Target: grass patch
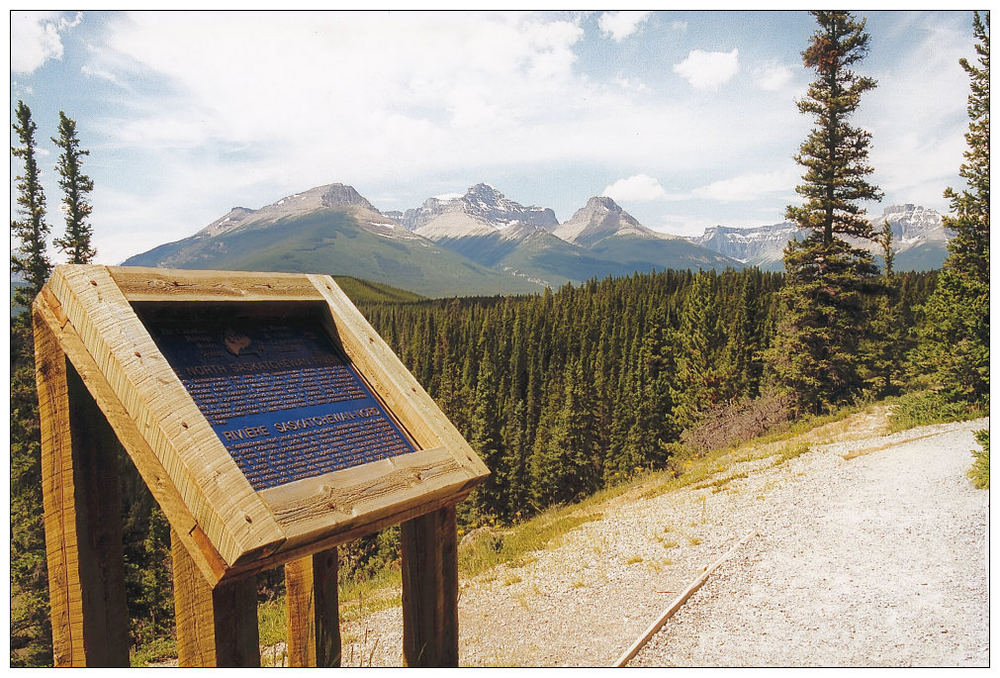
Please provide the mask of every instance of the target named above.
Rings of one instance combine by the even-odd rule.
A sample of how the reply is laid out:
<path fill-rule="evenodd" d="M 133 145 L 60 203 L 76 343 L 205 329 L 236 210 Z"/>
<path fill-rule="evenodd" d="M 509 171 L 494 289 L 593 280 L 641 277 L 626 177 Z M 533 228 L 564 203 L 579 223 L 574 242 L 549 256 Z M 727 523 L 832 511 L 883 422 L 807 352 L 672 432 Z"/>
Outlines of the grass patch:
<path fill-rule="evenodd" d="M 257 611 L 260 645 L 265 647 L 286 641 L 287 631 L 285 595 L 258 604 Z"/>
<path fill-rule="evenodd" d="M 504 580 L 504 585 L 507 586 L 518 583 L 522 581 L 521 577 L 515 574 L 508 574 Z"/>
<path fill-rule="evenodd" d="M 176 659 L 177 655 L 177 651 L 176 640 L 171 637 L 158 637 L 131 650 L 130 655 L 130 665 L 133 667 L 146 667 L 152 662 L 158 662 Z"/>
<path fill-rule="evenodd" d="M 721 490 L 733 480 L 748 478 L 748 473 L 743 472 L 737 474 L 717 479 L 713 481 L 700 484 L 695 486 L 695 489 L 699 489 L 712 488 L 713 493 Z"/>
<path fill-rule="evenodd" d="M 776 455 L 775 460 L 771 463 L 770 468 L 777 467 L 791 460 L 809 452 L 811 448 L 806 442 L 799 442 L 785 447 Z"/>
<path fill-rule="evenodd" d="M 520 568 L 537 561 L 536 557 L 530 555 L 526 555 L 513 559 L 506 565 L 511 568 Z"/>
<path fill-rule="evenodd" d="M 979 430 L 974 433 L 976 440 L 980 445 L 982 449 L 971 451 L 974 459 L 972 467 L 968 473 L 973 485 L 978 489 L 989 489 L 989 430 Z"/>
<path fill-rule="evenodd" d="M 536 551 L 557 546 L 563 535 L 582 524 L 602 519 L 604 514 L 572 512 L 568 507 L 547 510 L 535 518 L 499 534 L 497 539 L 472 541 L 466 548 L 459 548 L 458 558 L 460 575 L 464 577 L 471 577 L 502 564 L 518 563 L 522 565 L 531 562 L 524 557 Z"/>
<path fill-rule="evenodd" d="M 643 561 L 643 557 L 638 555 L 633 555 L 626 560 L 625 563 L 627 565 L 635 564 Z"/>
<path fill-rule="evenodd" d="M 340 583 L 339 594 L 341 623 L 350 622 L 366 615 L 396 606 L 401 604 L 401 574 L 398 568 L 389 566 L 380 570 L 370 578 L 354 580 Z"/>

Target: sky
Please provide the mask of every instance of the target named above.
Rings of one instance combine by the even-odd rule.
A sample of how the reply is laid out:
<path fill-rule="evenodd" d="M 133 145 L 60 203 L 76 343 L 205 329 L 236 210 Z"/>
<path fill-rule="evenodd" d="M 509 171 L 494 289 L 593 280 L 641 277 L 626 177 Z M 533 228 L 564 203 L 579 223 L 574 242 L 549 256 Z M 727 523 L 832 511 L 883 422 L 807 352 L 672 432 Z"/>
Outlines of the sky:
<path fill-rule="evenodd" d="M 94 181 L 92 220 L 98 263 L 113 264 L 160 244 L 187 237 L 239 205 L 255 209 L 311 187 L 338 182 L 352 185 L 381 211 L 416 207 L 432 196 L 457 193 L 484 181 L 521 204 L 551 207 L 563 222 L 595 195 L 608 195 L 652 230 L 693 236 L 713 225 L 744 227 L 781 222 L 787 205 L 801 203 L 794 189 L 802 174 L 793 158 L 813 123 L 795 107 L 813 77 L 800 58 L 817 24 L 806 11 L 520 12 L 14 12 L 10 15 L 11 117 L 19 99 L 30 107 L 38 129 L 39 160 L 53 235 L 63 233 L 54 142 L 60 110 L 76 121 L 82 147 L 90 150 L 83 169 Z M 871 52 L 855 69 L 878 80 L 878 88 L 865 95 L 853 122 L 872 133 L 872 180 L 886 193 L 883 203 L 865 205 L 872 215 L 893 204 L 914 203 L 945 212 L 944 188 L 964 186 L 958 174 L 965 145 L 969 83 L 957 60 L 974 55 L 970 12 L 864 12 Z M 11 161 L 12 210 L 19 163 Z"/>

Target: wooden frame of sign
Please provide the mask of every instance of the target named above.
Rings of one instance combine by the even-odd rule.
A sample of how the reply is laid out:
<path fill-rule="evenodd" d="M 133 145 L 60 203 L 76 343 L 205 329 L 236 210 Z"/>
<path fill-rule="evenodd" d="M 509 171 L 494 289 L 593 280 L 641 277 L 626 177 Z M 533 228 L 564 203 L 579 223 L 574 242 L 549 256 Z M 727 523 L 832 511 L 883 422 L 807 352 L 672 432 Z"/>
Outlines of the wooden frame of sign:
<path fill-rule="evenodd" d="M 455 507 L 488 473 L 488 469 L 409 372 L 328 275 L 201 271 L 67 265 L 58 267 L 33 304 L 41 427 L 43 491 L 55 665 L 128 665 L 128 634 L 122 557 L 117 464 L 119 444 L 127 453 L 170 522 L 180 665 L 258 666 L 254 573 L 284 565 L 288 592 L 290 665 L 340 665 L 336 580 L 336 546 L 395 523 L 401 524 L 404 660 L 410 666 L 457 665 L 457 575 Z M 414 450 L 286 481 L 255 489 L 227 446 L 149 332 L 148 319 L 205 307 L 281 313 L 277 317 L 311 316 L 353 367 L 385 413 Z"/>

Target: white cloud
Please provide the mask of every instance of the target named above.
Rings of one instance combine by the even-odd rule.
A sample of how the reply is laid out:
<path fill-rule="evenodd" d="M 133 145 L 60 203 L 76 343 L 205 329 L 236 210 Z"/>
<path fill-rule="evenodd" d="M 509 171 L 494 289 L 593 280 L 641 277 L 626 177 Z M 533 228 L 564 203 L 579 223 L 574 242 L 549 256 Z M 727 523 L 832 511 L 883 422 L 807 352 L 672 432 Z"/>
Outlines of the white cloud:
<path fill-rule="evenodd" d="M 683 61 L 673 66 L 673 70 L 697 89 L 706 90 L 714 90 L 729 80 L 739 71 L 738 51 L 735 47 L 731 52 L 708 52 L 700 50 L 692 50 Z"/>
<path fill-rule="evenodd" d="M 604 12 L 600 17 L 598 23 L 601 33 L 617 42 L 621 42 L 638 31 L 640 26 L 648 19 L 650 12 L 646 11 L 618 11 L 614 12 Z"/>
<path fill-rule="evenodd" d="M 81 73 L 88 77 L 95 78 L 107 81 L 120 87 L 127 88 L 127 86 L 113 73 L 108 70 L 98 67 L 92 66 L 88 64 L 84 64 L 81 68 Z"/>
<path fill-rule="evenodd" d="M 919 30 L 906 30 L 906 35 L 918 38 L 904 41 L 907 53 L 881 71 L 868 70 L 878 81 L 877 88 L 864 95 L 855 124 L 872 132 L 871 163 L 875 170 L 871 178 L 886 194 L 884 204 L 914 202 L 943 211 L 948 207 L 941 193 L 949 184 L 957 188 L 955 175 L 961 163 L 968 120 L 964 106 L 970 91 L 968 77 L 958 64 L 960 57 L 975 58 L 967 13 L 957 13 L 942 20 L 922 23 Z"/>
<path fill-rule="evenodd" d="M 639 174 L 626 178 L 620 179 L 605 188 L 601 195 L 609 197 L 618 202 L 652 201 L 666 199 L 668 195 L 657 179 L 644 174 Z"/>
<path fill-rule="evenodd" d="M 651 88 L 642 81 L 623 76 L 619 76 L 615 81 L 617 85 L 623 89 L 643 93 L 647 93 L 651 92 Z"/>
<path fill-rule="evenodd" d="M 691 192 L 694 197 L 716 201 L 729 202 L 749 201 L 758 200 L 767 195 L 778 193 L 793 193 L 795 185 L 799 182 L 799 175 L 793 167 L 765 173 L 751 173 L 713 182 L 707 185 L 695 189 Z"/>
<path fill-rule="evenodd" d="M 681 32 L 686 31 L 688 27 L 688 22 L 680 20 L 670 22 L 670 29 Z"/>
<path fill-rule="evenodd" d="M 113 22 L 109 45 L 113 56 L 94 66 L 127 78 L 119 69 L 129 69 L 141 77 L 145 68 L 169 79 L 184 100 L 151 106 L 158 117 L 174 119 L 195 141 L 215 138 L 258 145 L 260 138 L 288 142 L 310 136 L 307 145 L 345 140 L 355 147 L 359 131 L 369 134 L 371 139 L 413 143 L 413 134 L 448 127 L 472 130 L 512 128 L 546 114 L 553 98 L 564 92 L 573 79 L 574 45 L 584 36 L 577 23 L 514 14 L 352 13 L 274 13 L 265 18 L 253 13 L 141 13 Z M 149 133 L 150 127 L 143 120 L 136 136 Z"/>
<path fill-rule="evenodd" d="M 770 63 L 755 69 L 755 79 L 760 88 L 766 91 L 778 91 L 784 88 L 792 82 L 793 76 L 792 70 L 788 67 L 779 63 Z"/>
<path fill-rule="evenodd" d="M 29 75 L 50 59 L 61 60 L 64 50 L 60 33 L 79 25 L 83 14 L 78 12 L 72 20 L 67 19 L 54 12 L 39 12 L 17 11 L 11 13 L 10 34 L 11 72 Z"/>

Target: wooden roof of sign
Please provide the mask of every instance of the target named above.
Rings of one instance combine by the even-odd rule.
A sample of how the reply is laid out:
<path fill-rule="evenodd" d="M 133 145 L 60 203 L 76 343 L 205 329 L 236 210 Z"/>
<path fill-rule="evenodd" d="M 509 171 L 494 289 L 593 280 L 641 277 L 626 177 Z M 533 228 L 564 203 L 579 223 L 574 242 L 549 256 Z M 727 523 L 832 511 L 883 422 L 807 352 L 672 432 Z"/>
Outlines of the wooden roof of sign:
<path fill-rule="evenodd" d="M 490 472 L 408 370 L 328 275 L 175 270 L 87 265 L 58 266 L 33 306 L 36 320 L 46 323 L 108 420 L 183 543 L 210 584 L 276 566 L 458 501 Z M 147 304 L 175 308 L 204 302 L 252 304 L 277 301 L 287 308 L 306 303 L 322 311 L 324 329 L 362 376 L 379 401 L 407 433 L 416 451 L 263 489 L 255 490 L 154 340 L 137 311 Z"/>

